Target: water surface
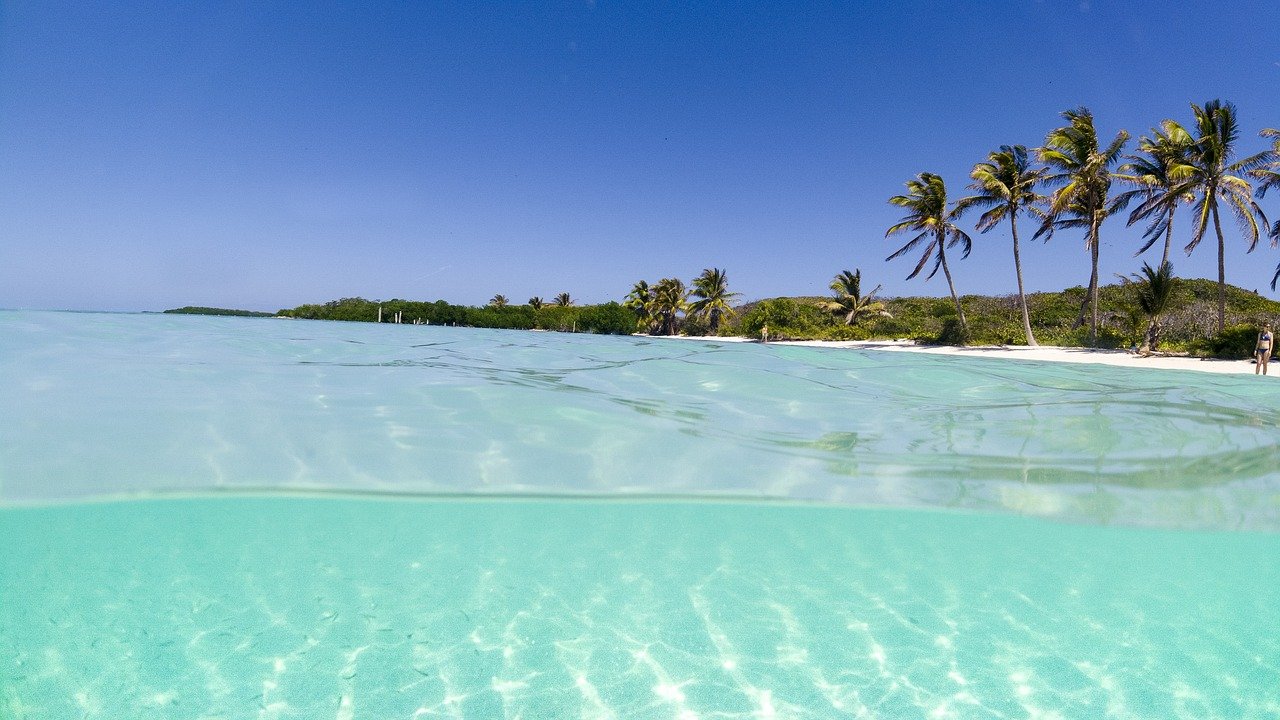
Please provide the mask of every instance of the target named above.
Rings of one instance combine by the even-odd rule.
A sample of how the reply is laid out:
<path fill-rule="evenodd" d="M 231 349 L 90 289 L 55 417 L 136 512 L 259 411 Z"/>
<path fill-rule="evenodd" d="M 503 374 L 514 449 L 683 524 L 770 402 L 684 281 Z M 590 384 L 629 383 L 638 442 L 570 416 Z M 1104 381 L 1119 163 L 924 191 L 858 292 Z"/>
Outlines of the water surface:
<path fill-rule="evenodd" d="M 1280 455 L 1276 452 L 1279 388 L 1267 378 L 843 350 L 404 326 L 174 316 L 0 312 L 0 719 L 532 718 L 1276 718 L 1280 704 Z"/>

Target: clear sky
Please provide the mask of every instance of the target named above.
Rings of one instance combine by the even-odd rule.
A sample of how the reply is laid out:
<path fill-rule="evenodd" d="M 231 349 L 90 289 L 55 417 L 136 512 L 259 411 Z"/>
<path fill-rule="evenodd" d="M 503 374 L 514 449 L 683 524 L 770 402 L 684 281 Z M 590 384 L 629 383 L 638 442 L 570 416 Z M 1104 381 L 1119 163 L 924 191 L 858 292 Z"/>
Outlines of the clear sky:
<path fill-rule="evenodd" d="M 1151 2 L 1063 1 L 775 3 L 592 2 L 260 3 L 52 3 L 0 2 L 0 308 L 152 310 L 191 304 L 272 310 L 342 297 L 437 299 L 479 305 L 498 292 L 516 301 L 566 291 L 585 303 L 622 298 L 636 279 L 693 278 L 703 267 L 721 267 L 744 298 L 825 293 L 832 274 L 856 266 L 887 294 L 946 294 L 944 279 L 905 281 L 913 260 L 882 261 L 899 244 L 882 236 L 900 214 L 885 201 L 921 170 L 940 173 L 958 198 L 973 164 L 1001 144 L 1038 145 L 1066 108 L 1089 106 L 1107 137 L 1123 127 L 1138 136 L 1166 117 L 1190 121 L 1189 103 L 1220 97 L 1238 104 L 1246 151 L 1265 148 L 1256 131 L 1280 125 L 1280 2 Z M 1023 250 L 1031 290 L 1087 283 L 1089 267 L 1081 236 L 1066 233 Z M 978 237 L 971 257 L 952 266 L 959 292 L 1008 293 L 1015 289 L 1008 233 L 1002 228 Z M 1265 292 L 1280 253 L 1265 246 L 1250 256 L 1229 224 L 1227 281 Z M 1102 276 L 1136 271 L 1136 236 L 1116 220 L 1103 228 Z M 1175 254 L 1176 273 L 1216 278 L 1215 245 L 1207 240 L 1191 259 Z M 1264 203 L 1269 215 L 1280 215 L 1280 196 Z"/>

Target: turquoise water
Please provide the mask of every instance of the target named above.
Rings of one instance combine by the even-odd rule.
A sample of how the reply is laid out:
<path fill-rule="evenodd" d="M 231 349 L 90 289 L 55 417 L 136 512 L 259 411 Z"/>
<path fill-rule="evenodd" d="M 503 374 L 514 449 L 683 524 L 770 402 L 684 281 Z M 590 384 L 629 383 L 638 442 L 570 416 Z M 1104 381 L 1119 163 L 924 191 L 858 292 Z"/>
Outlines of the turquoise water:
<path fill-rule="evenodd" d="M 417 327 L 165 316 L 0 312 L 0 718 L 1093 718 L 1268 718 L 1280 715 L 1280 388 L 1268 379 L 840 350 Z"/>

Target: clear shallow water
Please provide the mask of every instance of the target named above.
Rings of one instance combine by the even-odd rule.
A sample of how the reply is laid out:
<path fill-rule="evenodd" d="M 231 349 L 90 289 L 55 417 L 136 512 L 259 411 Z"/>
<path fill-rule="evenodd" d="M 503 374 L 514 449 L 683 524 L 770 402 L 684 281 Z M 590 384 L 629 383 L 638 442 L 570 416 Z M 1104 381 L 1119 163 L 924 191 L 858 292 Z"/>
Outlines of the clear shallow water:
<path fill-rule="evenodd" d="M 21 718 L 925 718 L 1274 718 L 1280 708 L 1280 535 L 1121 529 L 919 511 L 689 503 L 222 498 L 13 509 L 0 516 L 6 547 L 0 558 L 0 715 Z"/>
<path fill-rule="evenodd" d="M 0 501 L 15 503 L 158 491 L 261 488 L 319 488 L 389 492 L 616 494 L 738 496 L 1005 511 L 1089 522 L 1270 530 L 1280 527 L 1280 383 L 1254 377 L 926 356 L 884 352 L 410 326 L 144 315 L 0 312 Z"/>
<path fill-rule="evenodd" d="M 1280 385 L 1255 378 L 821 349 L 414 327 L 189 317 L 0 312 L 0 718 L 686 718 L 993 717 L 1271 718 L 1280 713 L 1280 428 Z M 402 494 L 398 499 L 297 495 L 299 489 Z"/>

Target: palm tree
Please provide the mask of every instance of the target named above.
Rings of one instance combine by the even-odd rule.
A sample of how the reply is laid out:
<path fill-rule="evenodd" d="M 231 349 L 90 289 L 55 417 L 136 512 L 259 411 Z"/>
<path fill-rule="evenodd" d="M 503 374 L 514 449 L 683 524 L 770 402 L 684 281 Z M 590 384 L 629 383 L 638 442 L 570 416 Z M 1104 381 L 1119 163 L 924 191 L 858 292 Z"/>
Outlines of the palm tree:
<path fill-rule="evenodd" d="M 1262 198 L 1270 190 L 1275 189 L 1280 192 L 1280 129 L 1265 129 L 1260 133 L 1263 137 L 1274 140 L 1273 148 L 1266 152 L 1265 163 L 1250 172 L 1250 175 L 1258 181 L 1257 197 Z M 1270 230 L 1273 244 L 1280 242 L 1280 218 Z M 1280 280 L 1280 263 L 1271 282 L 1272 290 L 1276 288 L 1277 280 Z"/>
<path fill-rule="evenodd" d="M 1168 308 L 1174 287 L 1174 281 L 1171 264 L 1167 261 L 1163 261 L 1158 269 L 1153 269 L 1148 263 L 1143 263 L 1141 283 L 1138 289 L 1138 303 L 1141 310 L 1149 319 L 1149 325 L 1143 341 L 1142 350 L 1148 352 L 1157 349 L 1161 329 L 1160 318 Z"/>
<path fill-rule="evenodd" d="M 540 310 L 545 304 L 544 300 L 538 296 L 534 296 L 529 299 L 527 304 L 532 307 L 535 311 Z"/>
<path fill-rule="evenodd" d="M 500 294 L 496 294 L 489 302 L 489 306 L 500 309 L 505 307 L 509 303 L 507 296 Z"/>
<path fill-rule="evenodd" d="M 1035 236 L 1051 237 L 1055 230 L 1081 228 L 1086 229 L 1085 246 L 1091 257 L 1091 273 L 1089 289 L 1076 324 L 1082 323 L 1085 305 L 1091 308 L 1089 343 L 1096 343 L 1098 319 L 1098 267 L 1100 226 L 1106 218 L 1124 207 L 1108 200 L 1113 176 L 1111 169 L 1119 159 L 1129 136 L 1123 129 L 1105 148 L 1100 147 L 1092 114 L 1086 107 L 1062 112 L 1068 124 L 1052 131 L 1047 135 L 1044 146 L 1037 151 L 1049 170 L 1044 182 L 1061 186 L 1050 196 L 1048 211 Z"/>
<path fill-rule="evenodd" d="M 656 319 L 658 327 L 658 335 L 674 335 L 678 328 L 679 314 L 687 309 L 687 297 L 688 293 L 682 281 L 676 278 L 664 278 L 654 286 L 653 301 L 653 313 Z"/>
<path fill-rule="evenodd" d="M 1131 213 L 1127 224 L 1131 226 L 1140 220 L 1148 220 L 1149 224 L 1144 233 L 1145 244 L 1134 254 L 1139 255 L 1152 247 L 1163 235 L 1164 243 L 1162 263 L 1169 262 L 1173 221 L 1179 204 L 1191 202 L 1194 198 L 1179 187 L 1185 175 L 1184 167 L 1193 142 L 1191 137 L 1180 124 L 1167 119 L 1160 129 L 1152 129 L 1152 137 L 1141 137 L 1138 148 L 1141 154 L 1128 156 L 1129 162 L 1119 167 L 1116 178 L 1136 187 L 1117 196 L 1118 204 L 1127 205 L 1131 199 L 1141 200 L 1139 206 Z"/>
<path fill-rule="evenodd" d="M 933 257 L 933 266 L 926 279 L 931 279 L 941 267 L 943 271 L 960 321 L 962 333 L 967 336 L 967 323 L 950 274 L 945 255 L 945 248 L 960 245 L 963 251 L 962 260 L 971 250 L 971 238 L 952 222 L 955 213 L 948 211 L 945 183 L 940 176 L 926 172 L 907 182 L 908 194 L 891 197 L 889 203 L 908 209 L 907 216 L 886 231 L 886 237 L 908 231 L 920 231 L 907 244 L 886 258 L 886 262 L 899 257 L 926 243 L 921 258 L 907 279 L 915 278 Z"/>
<path fill-rule="evenodd" d="M 829 287 L 835 294 L 835 299 L 819 301 L 819 307 L 838 316 L 842 314 L 844 325 L 854 325 L 862 315 L 874 315 L 892 317 L 883 302 L 873 300 L 875 294 L 882 288 L 878 285 L 865 295 L 860 294 L 861 277 L 860 268 L 851 273 L 847 270 L 842 271 L 834 277 Z"/>
<path fill-rule="evenodd" d="M 559 307 L 568 307 L 574 304 L 568 292 L 563 292 L 555 296 L 554 300 L 554 304 Z"/>
<path fill-rule="evenodd" d="M 1195 195 L 1194 209 L 1195 217 L 1191 240 L 1184 249 L 1189 254 L 1198 246 L 1212 218 L 1218 242 L 1218 333 L 1225 327 L 1225 242 L 1219 215 L 1219 204 L 1226 205 L 1235 217 L 1242 234 L 1248 242 L 1247 252 L 1253 252 L 1267 224 L 1266 216 L 1253 198 L 1252 186 L 1244 177 L 1250 172 L 1264 167 L 1269 155 L 1265 152 L 1234 161 L 1236 143 L 1239 135 L 1234 104 L 1213 100 L 1202 106 L 1191 105 L 1195 118 L 1196 136 L 1186 162 L 1178 171 L 1186 175 L 1179 188 Z"/>
<path fill-rule="evenodd" d="M 633 311 L 637 318 L 637 329 L 646 333 L 652 332 L 655 328 L 654 303 L 654 291 L 645 280 L 635 282 L 631 291 L 624 300 L 623 306 Z"/>
<path fill-rule="evenodd" d="M 1249 173 L 1260 182 L 1257 191 L 1259 197 L 1263 197 L 1268 190 L 1275 189 L 1280 190 L 1280 129 L 1264 129 L 1259 133 L 1263 137 L 1274 140 L 1274 145 L 1272 150 L 1265 152 L 1264 163 Z M 1279 222 L 1276 228 L 1280 228 Z"/>
<path fill-rule="evenodd" d="M 707 268 L 692 283 L 692 296 L 698 299 L 689 306 L 689 314 L 698 317 L 704 317 L 708 319 L 710 330 L 713 334 L 718 332 L 722 316 L 731 316 L 733 312 L 729 299 L 740 296 L 740 293 L 727 291 L 726 271 L 716 268 Z"/>
<path fill-rule="evenodd" d="M 962 212 L 972 206 L 990 208 L 978 219 L 977 229 L 985 234 L 1007 217 L 1009 221 L 1013 240 L 1013 253 L 1024 331 L 1029 346 L 1037 346 L 1031 327 L 1020 262 L 1019 245 L 1016 219 L 1020 211 L 1036 212 L 1035 206 L 1045 199 L 1034 191 L 1044 180 L 1048 170 L 1031 166 L 1027 147 L 1020 145 L 1010 146 L 1002 145 L 999 150 L 989 153 L 988 161 L 976 164 L 970 176 L 974 182 L 968 188 L 977 191 L 977 195 L 959 200 L 956 208 Z"/>

